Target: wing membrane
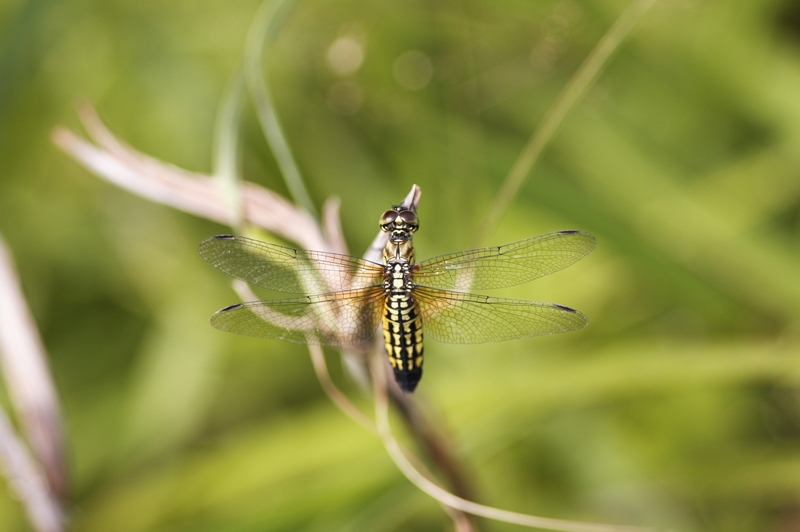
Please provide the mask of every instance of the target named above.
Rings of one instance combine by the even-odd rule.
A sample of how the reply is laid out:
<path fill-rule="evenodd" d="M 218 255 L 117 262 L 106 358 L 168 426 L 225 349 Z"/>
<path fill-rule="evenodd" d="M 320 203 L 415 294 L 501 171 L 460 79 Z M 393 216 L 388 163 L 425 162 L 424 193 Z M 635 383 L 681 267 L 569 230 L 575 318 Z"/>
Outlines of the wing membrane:
<path fill-rule="evenodd" d="M 380 285 L 383 279 L 384 269 L 382 265 L 358 258 L 330 253 L 296 249 L 239 236 L 219 235 L 204 240 L 199 246 L 198 251 L 205 260 L 229 275 L 268 289 L 291 293 L 324 294 L 343 290 L 364 288 Z"/>
<path fill-rule="evenodd" d="M 596 240 L 591 234 L 579 231 L 561 231 L 537 236 L 502 246 L 470 250 L 436 257 L 419 263 L 414 272 L 414 280 L 416 284 L 428 287 L 459 290 L 482 289 L 494 289 L 512 286 L 551 274 L 569 266 L 588 254 L 596 246 Z"/>
<path fill-rule="evenodd" d="M 502 341 L 534 336 L 548 335 L 581 329 L 589 323 L 586 316 L 576 310 L 556 304 L 493 297 L 417 287 L 413 293 L 419 305 L 425 334 L 437 340 L 449 343 L 478 343 Z"/>
<path fill-rule="evenodd" d="M 260 301 L 232 305 L 215 313 L 211 319 L 211 324 L 216 328 L 224 331 L 303 344 L 334 345 L 350 345 L 360 343 L 372 337 L 380 320 L 384 294 L 380 287 L 370 288 L 297 298 Z"/>

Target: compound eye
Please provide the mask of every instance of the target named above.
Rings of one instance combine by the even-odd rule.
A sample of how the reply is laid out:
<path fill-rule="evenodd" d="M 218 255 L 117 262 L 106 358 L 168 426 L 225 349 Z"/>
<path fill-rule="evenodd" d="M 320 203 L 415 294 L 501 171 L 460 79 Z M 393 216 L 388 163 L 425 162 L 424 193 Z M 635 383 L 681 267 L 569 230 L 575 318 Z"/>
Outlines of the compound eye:
<path fill-rule="evenodd" d="M 391 210 L 385 212 L 381 217 L 379 223 L 382 228 L 392 223 L 397 219 L 398 215 L 396 211 Z"/>
<path fill-rule="evenodd" d="M 415 228 L 419 227 L 419 221 L 417 215 L 412 211 L 408 210 L 404 210 L 399 213 L 399 217 L 408 225 Z"/>

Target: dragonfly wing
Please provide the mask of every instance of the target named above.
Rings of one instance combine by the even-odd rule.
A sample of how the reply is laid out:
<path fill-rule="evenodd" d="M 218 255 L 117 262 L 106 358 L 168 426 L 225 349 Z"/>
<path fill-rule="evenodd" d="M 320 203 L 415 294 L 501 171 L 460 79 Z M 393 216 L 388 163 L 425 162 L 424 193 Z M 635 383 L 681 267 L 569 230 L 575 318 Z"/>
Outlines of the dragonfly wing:
<path fill-rule="evenodd" d="M 322 294 L 339 291 L 377 286 L 381 284 L 385 271 L 382 265 L 358 258 L 330 253 L 301 250 L 239 236 L 219 235 L 204 240 L 197 249 L 204 259 L 227 274 L 250 283 L 273 290 L 294 293 Z"/>
<path fill-rule="evenodd" d="M 517 285 L 558 271 L 571 265 L 592 251 L 596 244 L 596 240 L 591 234 L 580 231 L 571 230 L 544 234 L 503 246 L 470 250 L 436 257 L 417 264 L 414 274 L 415 284 L 436 288 L 458 290 L 483 289 L 494 289 Z"/>
<path fill-rule="evenodd" d="M 212 316 L 211 323 L 216 329 L 252 336 L 305 344 L 332 345 L 350 345 L 360 343 L 372 337 L 380 320 L 383 306 L 384 292 L 379 287 L 288 299 L 279 299 L 235 304 L 220 310 Z"/>
<path fill-rule="evenodd" d="M 478 343 L 503 341 L 534 336 L 548 335 L 581 329 L 589 323 L 586 316 L 578 311 L 558 304 L 490 297 L 486 296 L 417 287 L 413 293 L 419 305 L 425 334 L 440 341 L 450 343 Z"/>

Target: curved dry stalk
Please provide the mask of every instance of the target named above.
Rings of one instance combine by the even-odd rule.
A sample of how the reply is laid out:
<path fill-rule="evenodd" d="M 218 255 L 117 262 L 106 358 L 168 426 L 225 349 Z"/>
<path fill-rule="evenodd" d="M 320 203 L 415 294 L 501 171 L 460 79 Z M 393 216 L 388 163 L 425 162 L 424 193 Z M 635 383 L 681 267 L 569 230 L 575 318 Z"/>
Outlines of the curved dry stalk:
<path fill-rule="evenodd" d="M 569 81 L 530 138 L 507 175 L 501 187 L 492 202 L 474 240 L 474 247 L 482 246 L 520 189 L 544 150 L 568 114 L 574 107 L 577 101 L 584 96 L 622 41 L 654 3 L 656 0 L 633 0 L 629 7 L 622 13 L 584 61 Z"/>
<path fill-rule="evenodd" d="M 318 345 L 309 344 L 308 347 L 314 370 L 323 390 L 335 406 L 347 416 L 367 431 L 377 435 L 377 429 L 373 420 L 356 407 L 342 391 L 334 384 L 327 367 L 322 348 Z M 258 300 L 257 296 L 253 293 L 248 284 L 243 281 L 235 280 L 232 286 L 242 301 L 249 301 Z"/>
<path fill-rule="evenodd" d="M 20 422 L 35 455 L 44 468 L 51 491 L 59 497 L 67 498 L 67 475 L 64 457 L 64 440 L 59 401 L 55 386 L 51 376 L 45 350 L 33 319 L 27 306 L 11 255 L 0 234 L 0 361 L 10 398 L 18 415 Z"/>
<path fill-rule="evenodd" d="M 63 532 L 65 521 L 63 511 L 59 503 L 47 486 L 44 475 L 35 461 L 30 455 L 24 444 L 17 436 L 4 410 L 0 407 L 0 462 L 9 480 L 9 486 L 13 493 L 21 499 L 30 520 L 37 532 Z"/>
<path fill-rule="evenodd" d="M 335 406 L 343 413 L 367 431 L 377 435 L 377 429 L 373 420 L 356 407 L 342 391 L 334 384 L 327 367 L 322 348 L 318 345 L 309 344 L 308 347 L 314 370 L 322 389 Z M 258 299 L 247 283 L 236 279 L 232 284 L 237 294 L 242 301 L 253 301 Z"/>
<path fill-rule="evenodd" d="M 308 347 L 315 373 L 323 390 L 332 402 L 348 417 L 365 429 L 373 434 L 377 435 L 377 429 L 373 420 L 356 407 L 338 387 L 333 382 L 327 367 L 322 348 L 318 345 L 309 344 Z"/>
<path fill-rule="evenodd" d="M 338 197 L 330 197 L 325 201 L 323 205 L 321 222 L 324 235 L 334 252 L 345 255 L 349 255 L 348 247 L 346 242 L 341 224 L 341 219 L 339 214 L 341 202 Z"/>
<path fill-rule="evenodd" d="M 333 383 L 321 348 L 316 345 L 308 345 L 316 374 L 324 391 L 336 406 L 347 416 L 374 435 L 378 435 L 378 429 L 375 422 L 355 406 L 339 388 Z M 444 512 L 451 518 L 457 532 L 476 532 L 473 524 L 465 514 L 459 510 L 442 503 L 440 503 Z M 407 450 L 405 450 L 406 455 L 415 468 L 431 482 L 436 483 L 436 478 L 421 460 Z M 381 346 L 379 341 L 372 346 L 374 350 L 379 353 Z M 417 434 L 421 440 L 424 438 Z"/>
<path fill-rule="evenodd" d="M 336 406 L 363 428 L 373 434 L 378 435 L 378 429 L 375 421 L 362 412 L 350 400 L 332 381 L 321 347 L 317 345 L 308 344 L 316 375 L 322 384 L 323 389 Z M 431 482 L 435 482 L 435 476 L 424 464 L 420 459 L 405 449 L 404 451 L 409 456 L 408 460 Z M 374 347 L 380 347 L 377 342 Z"/>
<path fill-rule="evenodd" d="M 476 532 L 476 528 L 470 519 L 469 515 L 440 503 L 440 505 L 453 522 L 456 532 Z"/>
<path fill-rule="evenodd" d="M 226 225 L 230 223 L 231 217 L 228 203 L 220 190 L 219 180 L 213 176 L 188 171 L 148 156 L 123 143 L 109 131 L 89 104 L 82 104 L 79 109 L 80 117 L 95 145 L 63 127 L 55 128 L 52 135 L 55 144 L 95 174 L 118 186 L 144 198 Z M 304 210 L 298 208 L 281 196 L 250 182 L 243 182 L 242 187 L 243 214 L 245 221 L 309 249 L 332 252 L 315 218 Z"/>
<path fill-rule="evenodd" d="M 397 467 L 415 486 L 442 504 L 462 512 L 495 520 L 535 528 L 568 532 L 654 532 L 653 528 L 610 525 L 580 522 L 548 518 L 508 511 L 476 503 L 457 496 L 447 491 L 428 478 L 413 465 L 392 433 L 389 421 L 387 383 L 384 357 L 376 354 L 371 357 L 371 371 L 374 388 L 376 425 L 385 448 Z"/>
<path fill-rule="evenodd" d="M 22 440 L 18 438 L 4 411 L 0 410 L 0 459 L 11 487 L 21 499 L 32 523 L 39 532 L 57 532 L 63 530 L 65 520 L 60 500 L 67 497 L 67 476 L 64 458 L 64 442 L 59 401 L 50 373 L 44 348 L 22 292 L 10 252 L 0 235 L 0 365 L 12 404 L 35 457 L 31 456 Z"/>

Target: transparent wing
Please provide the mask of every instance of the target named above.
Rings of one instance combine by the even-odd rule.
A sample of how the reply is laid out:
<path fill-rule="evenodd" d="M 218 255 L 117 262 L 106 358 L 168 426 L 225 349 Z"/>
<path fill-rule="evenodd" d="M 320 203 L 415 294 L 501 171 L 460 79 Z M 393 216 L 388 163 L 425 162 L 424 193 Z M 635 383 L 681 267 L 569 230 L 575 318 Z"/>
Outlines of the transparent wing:
<path fill-rule="evenodd" d="M 517 285 L 558 271 L 571 265 L 592 251 L 596 244 L 596 239 L 589 233 L 573 230 L 550 233 L 533 237 L 503 246 L 470 250 L 436 257 L 419 263 L 414 271 L 414 282 L 419 285 L 436 288 L 460 290 L 481 289 L 494 289 Z"/>
<path fill-rule="evenodd" d="M 384 296 L 382 289 L 378 287 L 297 298 L 268 300 L 236 304 L 222 309 L 212 316 L 211 323 L 216 329 L 252 336 L 305 344 L 332 345 L 348 345 L 360 343 L 372 337 L 381 318 Z"/>
<path fill-rule="evenodd" d="M 205 260 L 229 275 L 268 289 L 292 293 L 322 294 L 344 290 L 370 287 L 380 285 L 383 279 L 384 269 L 382 265 L 354 257 L 323 252 L 301 250 L 239 236 L 219 235 L 204 240 L 199 246 L 198 251 Z"/>
<path fill-rule="evenodd" d="M 548 335 L 581 329 L 589 323 L 586 316 L 576 310 L 558 304 L 500 298 L 417 287 L 412 292 L 419 305 L 425 334 L 437 340 L 450 343 L 479 343 L 501 341 L 536 336 Z"/>

